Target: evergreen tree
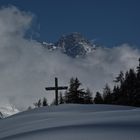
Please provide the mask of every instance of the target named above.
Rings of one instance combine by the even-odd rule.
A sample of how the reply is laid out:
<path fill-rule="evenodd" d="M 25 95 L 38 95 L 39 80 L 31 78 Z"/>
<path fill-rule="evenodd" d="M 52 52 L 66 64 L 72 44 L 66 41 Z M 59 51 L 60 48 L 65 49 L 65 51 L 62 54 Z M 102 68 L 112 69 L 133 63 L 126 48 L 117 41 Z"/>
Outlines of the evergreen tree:
<path fill-rule="evenodd" d="M 74 84 L 75 82 L 74 78 L 72 78 L 70 79 L 70 83 L 69 90 L 65 93 L 65 97 L 66 103 L 72 103 L 73 101 L 73 96 L 78 96 L 76 95 L 78 94 L 75 95 L 75 91 L 74 86 L 75 88 Z"/>
<path fill-rule="evenodd" d="M 136 93 L 136 74 L 134 70 L 132 69 L 131 68 L 125 78 L 124 88 L 122 89 L 123 93 L 123 96 L 125 93 L 125 97 L 123 97 L 123 103 L 125 103 L 125 105 L 133 105 L 134 103 L 134 97 Z"/>
<path fill-rule="evenodd" d="M 119 74 L 114 81 L 115 82 L 121 84 L 124 82 L 124 74 L 121 70 Z"/>
<path fill-rule="evenodd" d="M 70 81 L 70 85 L 68 91 L 66 93 L 65 97 L 66 103 L 83 103 L 84 101 L 83 95 L 84 95 L 83 89 L 80 89 L 81 84 L 79 80 L 78 79 L 78 78 L 73 79 L 75 78 L 71 78 Z"/>
<path fill-rule="evenodd" d="M 109 87 L 107 83 L 103 91 L 103 99 L 105 104 L 112 104 L 112 96 L 110 87 Z"/>
<path fill-rule="evenodd" d="M 136 86 L 136 90 L 135 99 L 134 97 L 135 103 L 134 101 L 135 106 L 140 106 L 140 57 L 139 60 L 139 64 L 137 68 L 137 74 L 136 72 L 137 77 Z"/>
<path fill-rule="evenodd" d="M 139 59 L 139 64 L 137 68 L 137 76 L 140 80 L 140 57 Z"/>
<path fill-rule="evenodd" d="M 88 87 L 86 91 L 84 94 L 84 104 L 92 104 L 93 102 L 92 94 L 90 90 L 89 89 Z"/>
<path fill-rule="evenodd" d="M 30 106 L 26 109 L 28 110 L 32 110 L 32 107 Z"/>
<path fill-rule="evenodd" d="M 92 93 L 88 87 L 84 95 L 84 104 L 93 104 L 93 102 Z"/>
<path fill-rule="evenodd" d="M 43 99 L 42 106 L 48 106 L 47 99 L 44 97 Z"/>
<path fill-rule="evenodd" d="M 119 86 L 114 86 L 112 94 L 112 104 L 118 104 L 119 94 L 120 96 L 120 90 Z"/>
<path fill-rule="evenodd" d="M 63 98 L 62 93 L 60 93 L 59 100 L 59 104 L 64 104 L 65 100 L 64 102 L 64 96 Z"/>
<path fill-rule="evenodd" d="M 102 96 L 100 92 L 96 92 L 95 98 L 94 99 L 94 103 L 97 104 L 103 104 L 103 100 Z"/>
<path fill-rule="evenodd" d="M 41 99 L 39 99 L 35 104 L 34 102 L 34 106 L 37 108 L 41 107 L 42 103 L 41 104 Z"/>

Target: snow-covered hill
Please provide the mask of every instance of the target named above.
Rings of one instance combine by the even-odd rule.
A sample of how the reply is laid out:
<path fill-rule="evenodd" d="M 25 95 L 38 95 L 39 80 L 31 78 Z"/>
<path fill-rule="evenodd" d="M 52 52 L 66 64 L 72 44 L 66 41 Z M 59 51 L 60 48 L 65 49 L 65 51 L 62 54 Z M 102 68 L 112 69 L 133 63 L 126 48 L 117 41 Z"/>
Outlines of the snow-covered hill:
<path fill-rule="evenodd" d="M 43 108 L 36 109 L 17 114 L 6 119 L 0 120 L 0 140 L 38 140 L 42 139 L 55 140 L 139 140 L 140 136 L 140 109 L 138 108 L 121 106 L 101 105 L 61 105 L 59 106 L 55 106 Z"/>

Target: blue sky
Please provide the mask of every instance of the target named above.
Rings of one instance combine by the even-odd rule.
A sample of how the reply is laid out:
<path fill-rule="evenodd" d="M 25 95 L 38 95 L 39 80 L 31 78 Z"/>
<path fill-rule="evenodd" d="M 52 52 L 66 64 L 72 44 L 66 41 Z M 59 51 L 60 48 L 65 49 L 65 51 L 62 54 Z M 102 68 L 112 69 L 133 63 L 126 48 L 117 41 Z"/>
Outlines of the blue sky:
<path fill-rule="evenodd" d="M 112 46 L 119 45 L 123 43 L 128 43 L 133 45 L 140 46 L 140 0 L 21 0 L 0 0 L 0 6 L 14 5 L 15 6 L 22 10 L 32 12 L 35 16 L 34 24 L 33 29 L 41 35 L 35 36 L 38 40 L 43 41 L 47 40 L 51 42 L 57 41 L 59 37 L 63 34 L 67 34 L 73 32 L 79 32 L 86 36 L 89 40 L 96 40 L 97 43 L 108 46 Z"/>

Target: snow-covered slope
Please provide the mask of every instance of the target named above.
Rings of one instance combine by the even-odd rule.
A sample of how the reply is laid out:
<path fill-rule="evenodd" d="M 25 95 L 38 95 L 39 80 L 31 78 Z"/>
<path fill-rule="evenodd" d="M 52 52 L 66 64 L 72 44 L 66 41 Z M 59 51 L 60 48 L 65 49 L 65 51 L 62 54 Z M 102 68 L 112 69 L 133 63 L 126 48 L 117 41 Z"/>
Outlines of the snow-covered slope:
<path fill-rule="evenodd" d="M 42 139 L 53 140 L 139 140 L 140 136 L 140 109 L 138 108 L 118 106 L 104 105 L 59 105 L 61 106 L 53 107 L 55 106 L 45 108 L 41 108 L 17 114 L 6 119 L 0 120 L 0 140 L 38 140 Z"/>
<path fill-rule="evenodd" d="M 3 118 L 13 115 L 19 112 L 19 110 L 14 107 L 10 106 L 11 105 L 7 105 L 5 106 L 1 106 L 0 109 L 0 117 Z"/>

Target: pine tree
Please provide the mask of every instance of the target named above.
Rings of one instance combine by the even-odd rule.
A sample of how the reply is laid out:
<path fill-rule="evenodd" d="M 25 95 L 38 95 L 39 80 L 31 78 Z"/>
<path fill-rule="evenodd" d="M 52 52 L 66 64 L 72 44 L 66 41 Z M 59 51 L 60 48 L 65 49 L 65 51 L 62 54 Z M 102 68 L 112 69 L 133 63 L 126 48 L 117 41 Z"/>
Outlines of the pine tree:
<path fill-rule="evenodd" d="M 44 97 L 43 99 L 42 106 L 48 106 L 47 99 Z"/>
<path fill-rule="evenodd" d="M 121 84 L 124 82 L 124 74 L 121 70 L 119 74 L 114 81 L 115 82 Z"/>
<path fill-rule="evenodd" d="M 109 87 L 107 83 L 103 91 L 103 99 L 105 104 L 112 104 L 112 96 L 110 87 Z"/>
<path fill-rule="evenodd" d="M 84 94 L 84 104 L 92 104 L 93 102 L 92 93 L 88 87 L 86 91 Z"/>
<path fill-rule="evenodd" d="M 97 104 L 103 104 L 103 100 L 102 96 L 100 92 L 96 92 L 95 98 L 94 99 L 94 103 Z"/>
<path fill-rule="evenodd" d="M 119 104 L 118 101 L 120 94 L 120 90 L 119 86 L 114 86 L 112 94 L 112 104 Z"/>
<path fill-rule="evenodd" d="M 75 95 L 75 91 L 74 86 L 75 88 L 74 84 L 74 80 L 75 82 L 74 78 L 72 78 L 70 79 L 70 83 L 69 90 L 65 93 L 65 97 L 66 103 L 70 103 L 75 102 L 73 100 L 73 96 L 78 96 L 76 95 Z"/>
<path fill-rule="evenodd" d="M 64 104 L 65 100 L 64 102 L 64 96 L 63 98 L 62 93 L 60 93 L 59 100 L 59 104 Z"/>
<path fill-rule="evenodd" d="M 39 99 L 35 104 L 34 102 L 34 106 L 37 108 L 41 107 L 42 103 L 41 104 L 41 99 Z"/>
<path fill-rule="evenodd" d="M 139 65 L 137 67 L 137 76 L 140 80 L 140 57 L 139 59 Z"/>
<path fill-rule="evenodd" d="M 136 72 L 137 77 L 136 86 L 136 92 L 134 100 L 134 105 L 136 106 L 140 106 L 140 57 L 139 60 L 139 64 L 137 68 L 137 74 Z"/>
<path fill-rule="evenodd" d="M 125 90 L 123 92 L 125 93 L 124 102 L 125 100 L 125 105 L 133 105 L 134 99 L 134 97 L 136 93 L 135 90 L 136 92 L 136 74 L 134 70 L 132 69 L 131 68 L 126 76 L 125 81 Z"/>
<path fill-rule="evenodd" d="M 79 82 L 78 78 L 73 79 L 75 78 L 71 78 L 70 80 L 70 84 L 69 89 L 66 93 L 65 97 L 66 103 L 83 103 L 84 102 L 84 98 L 83 97 L 84 93 L 83 89 L 79 89 L 81 85 L 80 80 Z"/>
<path fill-rule="evenodd" d="M 32 110 L 32 107 L 30 106 L 26 109 L 28 110 Z"/>

